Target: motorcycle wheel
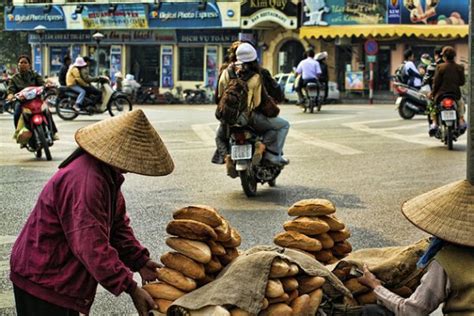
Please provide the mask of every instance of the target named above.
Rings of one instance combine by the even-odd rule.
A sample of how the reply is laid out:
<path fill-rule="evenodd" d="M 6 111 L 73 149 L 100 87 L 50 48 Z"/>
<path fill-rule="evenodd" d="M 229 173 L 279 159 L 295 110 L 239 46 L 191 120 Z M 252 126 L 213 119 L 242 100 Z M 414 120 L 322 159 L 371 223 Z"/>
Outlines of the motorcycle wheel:
<path fill-rule="evenodd" d="M 116 116 L 127 113 L 132 110 L 132 103 L 125 97 L 120 96 L 110 101 L 108 105 L 108 109 L 110 116 Z"/>
<path fill-rule="evenodd" d="M 35 129 L 37 135 L 41 143 L 42 149 L 44 150 L 45 154 L 47 160 L 50 161 L 52 160 L 52 157 L 50 152 L 49 145 L 46 139 L 44 130 L 42 126 L 37 126 Z M 36 153 L 36 157 L 40 158 L 41 156 L 41 149 L 39 149 Z M 38 155 L 38 151 L 40 152 Z"/>
<path fill-rule="evenodd" d="M 410 109 L 405 105 L 407 103 L 403 102 L 399 105 L 398 109 L 399 115 L 404 119 L 411 119 L 415 116 L 415 112 Z"/>
<path fill-rule="evenodd" d="M 319 99 L 318 102 L 317 107 L 317 111 L 320 112 L 321 110 L 321 108 L 323 104 L 323 100 L 321 99 Z"/>
<path fill-rule="evenodd" d="M 313 100 L 310 100 L 310 113 L 314 113 L 314 107 L 315 105 Z"/>
<path fill-rule="evenodd" d="M 165 92 L 163 96 L 164 96 L 165 100 L 165 103 L 168 104 L 172 104 L 173 102 L 173 95 L 169 92 Z"/>
<path fill-rule="evenodd" d="M 453 128 L 452 126 L 448 126 L 447 128 L 446 141 L 448 148 L 448 150 L 453 150 Z"/>
<path fill-rule="evenodd" d="M 65 98 L 56 103 L 56 112 L 61 119 L 66 120 L 72 120 L 76 118 L 79 114 L 72 109 L 73 104 L 68 100 L 70 99 Z"/>
<path fill-rule="evenodd" d="M 191 96 L 186 96 L 185 100 L 186 104 L 194 104 L 195 102 L 194 98 Z"/>
<path fill-rule="evenodd" d="M 248 169 L 244 171 L 240 171 L 239 174 L 241 180 L 241 184 L 244 191 L 247 197 L 252 197 L 256 196 L 257 188 L 257 184 L 256 180 L 251 173 L 252 172 Z"/>
<path fill-rule="evenodd" d="M 44 100 L 48 104 L 48 108 L 51 114 L 55 114 L 56 113 L 56 109 L 57 95 L 53 92 L 48 92 L 45 97 Z"/>

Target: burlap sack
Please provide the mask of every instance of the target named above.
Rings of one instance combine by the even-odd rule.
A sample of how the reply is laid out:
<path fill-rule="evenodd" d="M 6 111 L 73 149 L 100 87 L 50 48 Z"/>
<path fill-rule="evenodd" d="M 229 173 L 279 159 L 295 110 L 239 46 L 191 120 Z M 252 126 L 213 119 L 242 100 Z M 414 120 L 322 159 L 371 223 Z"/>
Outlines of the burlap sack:
<path fill-rule="evenodd" d="M 369 270 L 373 273 L 383 282 L 385 286 L 396 288 L 404 285 L 414 277 L 418 276 L 422 272 L 415 266 L 418 260 L 428 247 L 429 243 L 428 239 L 423 239 L 412 245 L 395 247 L 374 248 L 362 249 L 351 253 L 339 262 L 333 265 L 328 267 L 331 271 L 348 265 L 355 265 L 361 270 L 364 264 L 368 265 Z"/>
<path fill-rule="evenodd" d="M 330 297 L 340 297 L 344 295 L 351 296 L 349 292 L 337 278 L 323 265 L 311 257 L 295 250 L 282 248 L 275 246 L 257 246 L 243 253 L 222 271 L 216 280 L 198 289 L 183 296 L 174 302 L 168 311 L 168 315 L 190 315 L 189 311 L 196 310 L 206 306 L 215 305 L 234 305 L 254 315 L 259 313 L 264 295 L 272 262 L 277 256 L 296 264 L 307 274 L 311 276 L 320 276 L 326 278 L 326 283 L 323 287 L 324 293 Z M 317 311 L 312 311 L 313 316 Z"/>

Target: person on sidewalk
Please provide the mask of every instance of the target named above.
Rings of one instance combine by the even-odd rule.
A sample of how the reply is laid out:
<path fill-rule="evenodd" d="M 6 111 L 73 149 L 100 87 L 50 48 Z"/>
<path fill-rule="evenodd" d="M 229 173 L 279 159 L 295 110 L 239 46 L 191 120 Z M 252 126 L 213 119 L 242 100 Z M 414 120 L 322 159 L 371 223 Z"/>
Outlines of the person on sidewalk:
<path fill-rule="evenodd" d="M 10 259 L 10 279 L 13 283 L 17 316 L 76 316 L 89 313 L 99 283 L 110 292 L 117 296 L 124 292 L 130 295 L 140 316 L 147 315 L 148 310 L 156 307 L 152 297 L 133 280 L 133 272 L 139 272 L 143 282 L 156 280 L 156 268 L 161 266 L 150 258 L 150 252 L 136 239 L 130 224 L 121 187 L 126 172 L 152 176 L 162 176 L 170 174 L 174 168 L 174 163 L 160 137 L 141 110 L 135 110 L 123 115 L 107 119 L 80 129 L 74 135 L 79 148 L 60 164 L 59 169 L 46 184 L 13 247 Z"/>
<path fill-rule="evenodd" d="M 302 90 L 310 82 L 318 83 L 318 79 L 321 74 L 321 69 L 320 65 L 318 61 L 314 59 L 315 53 L 313 49 L 310 49 L 306 52 L 307 58 L 301 61 L 298 65 L 296 70 L 296 74 L 301 75 L 301 78 L 298 85 L 296 90 L 298 95 L 298 104 L 300 105 L 304 103 L 305 101 Z M 319 89 L 318 92 L 319 95 Z"/>
<path fill-rule="evenodd" d="M 433 235 L 430 245 L 416 265 L 425 271 L 420 284 L 413 294 L 408 298 L 403 298 L 385 288 L 377 278 L 365 266 L 363 276 L 358 279 L 360 283 L 373 289 L 379 303 L 391 312 L 383 312 L 383 308 L 375 306 L 365 307 L 373 312 L 365 315 L 393 315 L 392 312 L 399 316 L 428 315 L 437 309 L 440 304 L 443 303 L 443 315 L 474 315 L 474 274 L 471 269 L 474 265 L 474 187 L 469 181 L 465 180 L 452 183 L 416 197 L 402 204 L 402 212 L 411 223 L 422 230 Z M 373 310 L 378 310 L 378 314 L 374 313 Z"/>
<path fill-rule="evenodd" d="M 459 120 L 459 128 L 458 132 L 461 136 L 466 131 L 467 127 L 464 117 L 465 109 L 465 105 L 460 88 L 465 84 L 466 80 L 463 66 L 455 62 L 456 52 L 452 46 L 444 46 L 442 53 L 444 63 L 437 66 L 434 78 L 432 94 L 433 100 L 436 103 L 440 102 L 440 99 L 443 95 L 450 94 L 455 96 L 457 107 L 457 113 Z M 438 129 L 437 118 L 437 114 L 434 110 L 431 114 L 432 123 L 429 130 L 429 135 L 434 136 Z"/>

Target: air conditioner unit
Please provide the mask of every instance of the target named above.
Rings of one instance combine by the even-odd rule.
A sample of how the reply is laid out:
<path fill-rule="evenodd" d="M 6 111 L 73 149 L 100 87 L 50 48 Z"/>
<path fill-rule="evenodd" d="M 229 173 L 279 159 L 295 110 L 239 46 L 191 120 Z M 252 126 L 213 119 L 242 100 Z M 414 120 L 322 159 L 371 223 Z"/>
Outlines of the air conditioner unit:
<path fill-rule="evenodd" d="M 335 45 L 338 46 L 348 46 L 352 44 L 351 38 L 345 37 L 337 37 L 335 40 Z"/>

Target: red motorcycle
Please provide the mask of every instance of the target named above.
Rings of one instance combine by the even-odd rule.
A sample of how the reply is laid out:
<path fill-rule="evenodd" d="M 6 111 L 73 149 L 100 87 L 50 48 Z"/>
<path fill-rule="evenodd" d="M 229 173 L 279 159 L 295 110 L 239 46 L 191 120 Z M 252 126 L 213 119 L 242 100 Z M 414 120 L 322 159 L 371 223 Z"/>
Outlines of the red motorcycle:
<path fill-rule="evenodd" d="M 44 151 L 47 160 L 52 160 L 50 149 L 54 142 L 52 128 L 51 116 L 47 102 L 42 99 L 45 92 L 45 87 L 28 87 L 15 94 L 14 102 L 20 102 L 22 109 L 21 117 L 18 125 L 23 124 L 17 130 L 16 137 L 18 142 L 22 144 L 22 146 L 31 152 L 34 152 L 37 158 L 42 158 L 42 151 Z"/>

